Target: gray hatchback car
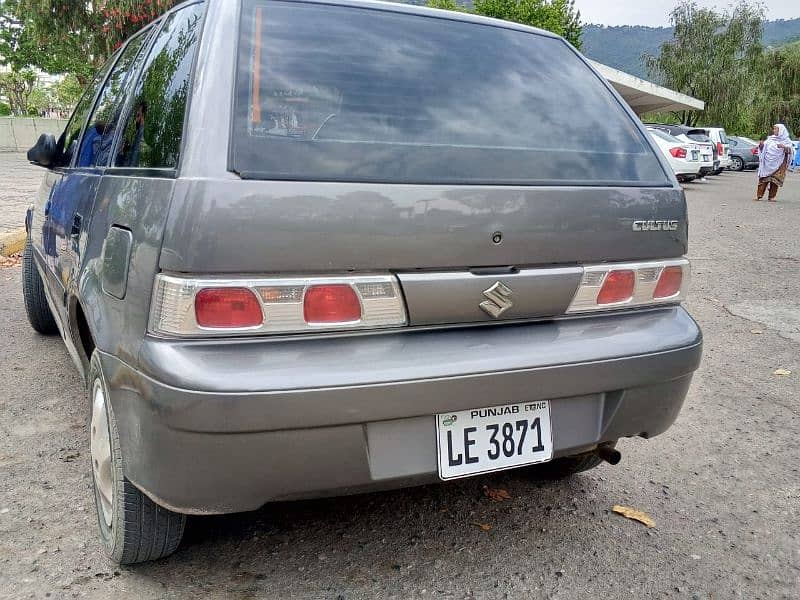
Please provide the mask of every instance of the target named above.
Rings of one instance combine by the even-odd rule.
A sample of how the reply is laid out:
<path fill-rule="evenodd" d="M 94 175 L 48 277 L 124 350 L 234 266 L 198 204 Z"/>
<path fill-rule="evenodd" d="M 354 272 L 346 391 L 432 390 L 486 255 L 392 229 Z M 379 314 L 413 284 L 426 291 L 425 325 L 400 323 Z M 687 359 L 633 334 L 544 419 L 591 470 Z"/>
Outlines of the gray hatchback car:
<path fill-rule="evenodd" d="M 93 479 L 101 539 L 113 560 L 128 563 L 156 559 L 176 551 L 187 516 L 250 511 L 272 501 L 362 492 L 448 480 L 517 467 L 536 478 L 561 478 L 619 458 L 618 439 L 659 435 L 675 421 L 701 356 L 702 333 L 682 305 L 688 285 L 686 197 L 634 114 L 578 52 L 556 35 L 512 23 L 403 5 L 351 0 L 208 0 L 182 3 L 130 39 L 100 70 L 59 139 L 43 135 L 28 157 L 48 170 L 26 219 L 29 237 L 24 256 L 24 291 L 29 321 L 39 333 L 60 332 L 75 363 L 85 377 Z"/>

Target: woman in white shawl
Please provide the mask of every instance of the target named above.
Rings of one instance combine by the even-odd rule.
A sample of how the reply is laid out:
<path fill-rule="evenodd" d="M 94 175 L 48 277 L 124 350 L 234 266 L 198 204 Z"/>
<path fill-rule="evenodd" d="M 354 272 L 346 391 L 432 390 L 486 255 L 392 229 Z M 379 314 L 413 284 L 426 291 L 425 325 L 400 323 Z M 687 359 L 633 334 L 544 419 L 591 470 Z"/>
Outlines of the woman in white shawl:
<path fill-rule="evenodd" d="M 793 162 L 795 150 L 794 145 L 790 138 L 787 128 L 782 124 L 776 124 L 773 128 L 773 134 L 759 144 L 759 166 L 758 173 L 759 181 L 755 201 L 760 201 L 769 186 L 769 201 L 774 203 L 779 189 L 783 184 L 788 166 Z"/>

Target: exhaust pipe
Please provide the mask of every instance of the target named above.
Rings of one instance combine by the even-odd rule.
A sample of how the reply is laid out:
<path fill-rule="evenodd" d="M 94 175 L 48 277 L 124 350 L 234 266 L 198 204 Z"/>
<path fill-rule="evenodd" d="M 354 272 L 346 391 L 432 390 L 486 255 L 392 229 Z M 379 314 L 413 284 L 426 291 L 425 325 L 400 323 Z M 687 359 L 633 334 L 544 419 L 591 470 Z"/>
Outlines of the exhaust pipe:
<path fill-rule="evenodd" d="M 612 465 L 616 465 L 620 462 L 622 457 L 620 452 L 612 446 L 602 445 L 597 447 L 596 451 L 595 451 L 598 457 Z"/>

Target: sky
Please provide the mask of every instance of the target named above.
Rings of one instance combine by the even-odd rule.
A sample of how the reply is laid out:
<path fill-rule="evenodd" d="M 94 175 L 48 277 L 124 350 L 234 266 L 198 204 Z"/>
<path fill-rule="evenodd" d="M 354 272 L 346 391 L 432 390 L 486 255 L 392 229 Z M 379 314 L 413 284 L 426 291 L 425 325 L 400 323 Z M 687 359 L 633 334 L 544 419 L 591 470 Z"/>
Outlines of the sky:
<path fill-rule="evenodd" d="M 581 18 L 584 23 L 611 25 L 634 25 L 663 26 L 668 25 L 668 14 L 679 0 L 575 0 L 575 6 L 581 13 Z M 800 17 L 800 0 L 765 0 L 767 12 L 766 16 L 768 20 L 785 19 L 791 19 Z M 719 0 L 696 0 L 698 5 L 705 7 L 716 7 L 722 9 L 728 7 L 733 1 Z"/>

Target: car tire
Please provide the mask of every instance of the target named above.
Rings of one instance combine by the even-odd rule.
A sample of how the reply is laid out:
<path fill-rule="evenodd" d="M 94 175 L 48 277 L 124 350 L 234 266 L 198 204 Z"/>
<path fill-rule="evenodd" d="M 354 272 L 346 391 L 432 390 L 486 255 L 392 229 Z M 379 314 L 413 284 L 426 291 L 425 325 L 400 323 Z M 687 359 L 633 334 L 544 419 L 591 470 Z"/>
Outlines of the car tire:
<path fill-rule="evenodd" d="M 27 239 L 24 247 L 22 259 L 22 282 L 24 302 L 28 320 L 33 329 L 42 335 L 52 335 L 58 333 L 58 328 L 47 301 L 43 281 L 37 268 L 30 239 Z"/>
<path fill-rule="evenodd" d="M 134 486 L 124 475 L 124 460 L 121 452 L 119 433 L 98 356 L 96 351 L 91 359 L 87 381 L 87 394 L 89 401 L 89 428 L 91 444 L 91 468 L 96 510 L 101 539 L 106 553 L 111 560 L 124 565 L 160 559 L 175 552 L 181 541 L 185 529 L 186 516 L 160 506 Z"/>
<path fill-rule="evenodd" d="M 734 171 L 744 171 L 744 162 L 741 158 L 737 156 L 733 156 L 731 159 L 731 164 L 730 169 Z"/>
<path fill-rule="evenodd" d="M 713 175 L 717 176 L 721 174 L 724 169 L 722 168 L 718 168 L 717 170 L 713 171 Z"/>
<path fill-rule="evenodd" d="M 590 470 L 600 465 L 603 461 L 597 454 L 593 452 L 588 453 L 558 458 L 548 462 L 537 465 L 526 467 L 526 475 L 532 479 L 539 481 L 558 480 L 567 478 L 579 473 Z M 616 442 L 607 445 L 612 448 L 616 446 Z"/>

